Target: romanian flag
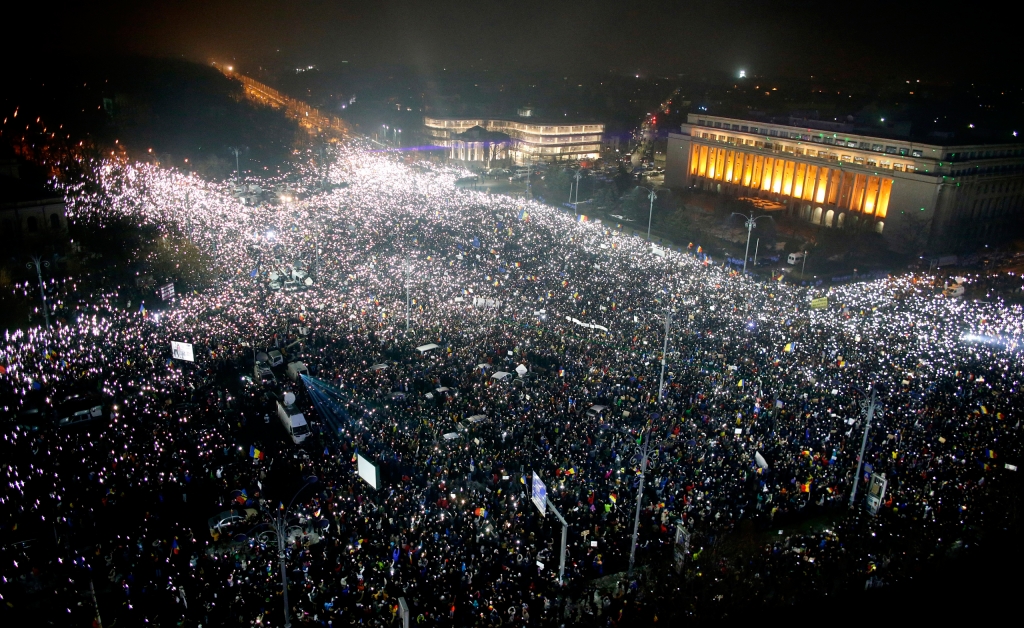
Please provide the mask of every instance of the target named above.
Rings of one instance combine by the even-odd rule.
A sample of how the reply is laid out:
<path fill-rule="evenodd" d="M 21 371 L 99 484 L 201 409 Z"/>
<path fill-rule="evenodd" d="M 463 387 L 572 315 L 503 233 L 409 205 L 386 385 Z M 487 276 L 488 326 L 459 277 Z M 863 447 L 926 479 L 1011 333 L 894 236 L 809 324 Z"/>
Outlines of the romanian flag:
<path fill-rule="evenodd" d="M 560 369 L 559 372 L 559 377 L 564 377 L 565 373 L 565 371 L 564 369 Z"/>
<path fill-rule="evenodd" d="M 787 343 L 784 348 L 783 351 L 787 353 L 792 352 L 793 348 L 793 343 Z"/>
<path fill-rule="evenodd" d="M 241 489 L 239 497 L 238 495 L 235 499 L 239 504 L 244 504 L 248 499 L 247 493 L 245 489 Z"/>
<path fill-rule="evenodd" d="M 264 458 L 264 452 L 258 449 L 251 445 L 249 454 L 251 458 L 263 460 Z"/>
<path fill-rule="evenodd" d="M 808 483 L 804 483 L 800 484 L 800 491 L 804 493 L 809 493 L 811 485 L 809 481 Z"/>
<path fill-rule="evenodd" d="M 527 211 L 525 210 L 521 210 L 518 215 L 519 220 L 529 220 L 529 215 Z"/>
<path fill-rule="evenodd" d="M 987 415 L 988 413 L 987 407 L 983 405 L 980 409 L 981 409 L 981 413 L 984 415 Z"/>
<path fill-rule="evenodd" d="M 589 218 L 586 215 L 580 214 L 577 217 L 577 222 L 582 223 L 588 222 Z"/>
<path fill-rule="evenodd" d="M 697 250 L 697 254 L 699 254 L 703 253 L 703 251 L 702 247 L 698 245 Z"/>
<path fill-rule="evenodd" d="M 574 468 L 574 467 L 566 471 L 566 475 L 574 475 L 576 472 Z"/>
<path fill-rule="evenodd" d="M 993 459 L 997 458 L 997 453 L 993 450 L 989 449 L 988 451 L 987 449 L 987 457 L 991 459 Z"/>
<path fill-rule="evenodd" d="M 179 548 L 177 538 L 176 536 L 172 542 L 172 553 L 176 555 L 179 553 Z"/>
<path fill-rule="evenodd" d="M 617 504 L 617 496 L 614 492 L 609 495 L 609 499 L 613 504 Z"/>

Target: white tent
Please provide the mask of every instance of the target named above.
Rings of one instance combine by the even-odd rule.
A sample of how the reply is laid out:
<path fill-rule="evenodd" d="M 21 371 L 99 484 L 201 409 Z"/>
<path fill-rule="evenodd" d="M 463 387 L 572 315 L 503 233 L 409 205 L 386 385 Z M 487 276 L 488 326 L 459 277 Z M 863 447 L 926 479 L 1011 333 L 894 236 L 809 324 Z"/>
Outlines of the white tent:
<path fill-rule="evenodd" d="M 431 350 L 439 348 L 439 346 L 433 343 L 429 343 L 421 346 L 415 347 L 419 352 L 424 353 Z"/>
<path fill-rule="evenodd" d="M 491 377 L 495 379 L 502 380 L 506 378 L 507 377 L 511 376 L 511 373 L 506 372 L 502 371 L 496 371 Z"/>
<path fill-rule="evenodd" d="M 487 415 L 479 414 L 468 417 L 467 421 L 471 423 L 477 423 L 487 420 Z"/>
<path fill-rule="evenodd" d="M 517 374 L 521 376 L 525 375 L 528 371 L 528 369 L 525 365 L 521 364 L 517 366 L 515 370 Z"/>
<path fill-rule="evenodd" d="M 443 434 L 444 439 L 448 440 L 452 440 L 458 438 L 460 435 L 456 432 L 449 432 L 451 433 L 447 433 Z"/>
<path fill-rule="evenodd" d="M 372 371 L 377 371 L 381 370 L 386 369 L 388 365 L 386 364 L 374 364 L 376 365 L 371 366 L 369 370 Z"/>

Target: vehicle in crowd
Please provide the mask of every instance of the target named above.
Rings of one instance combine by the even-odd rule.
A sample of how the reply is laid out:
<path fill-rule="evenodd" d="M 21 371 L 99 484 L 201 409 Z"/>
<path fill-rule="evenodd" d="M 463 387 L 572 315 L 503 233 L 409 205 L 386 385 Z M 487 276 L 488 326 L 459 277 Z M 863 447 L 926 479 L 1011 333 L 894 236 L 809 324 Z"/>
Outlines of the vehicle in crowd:
<path fill-rule="evenodd" d="M 55 407 L 55 424 L 59 427 L 68 427 L 104 418 L 103 401 L 94 395 L 85 395 L 75 394 L 67 397 Z"/>
<path fill-rule="evenodd" d="M 284 363 L 284 359 L 283 355 L 280 350 L 272 350 L 267 354 L 270 366 L 275 367 L 282 365 Z"/>
<path fill-rule="evenodd" d="M 310 375 L 307 367 L 302 361 L 296 361 L 294 362 L 290 362 L 287 367 L 287 374 L 289 379 L 294 382 L 298 382 L 303 375 Z"/>
<path fill-rule="evenodd" d="M 587 417 L 591 418 L 595 418 L 601 416 L 603 412 L 607 410 L 608 406 L 595 404 L 590 407 L 586 412 Z"/>
<path fill-rule="evenodd" d="M 798 264 L 803 260 L 804 256 L 804 252 L 795 252 L 789 254 L 787 258 L 787 263 L 790 265 L 794 265 Z"/>
<path fill-rule="evenodd" d="M 310 432 L 309 426 L 304 416 L 295 405 L 295 397 L 294 393 L 286 392 L 282 401 L 276 401 L 277 410 L 278 416 L 294 444 L 300 444 L 309 436 Z"/>
<path fill-rule="evenodd" d="M 226 510 L 208 519 L 208 525 L 210 534 L 215 542 L 219 540 L 222 535 L 238 532 L 242 532 L 241 528 L 249 524 L 254 521 L 257 515 L 257 511 L 252 508 L 239 508 Z"/>

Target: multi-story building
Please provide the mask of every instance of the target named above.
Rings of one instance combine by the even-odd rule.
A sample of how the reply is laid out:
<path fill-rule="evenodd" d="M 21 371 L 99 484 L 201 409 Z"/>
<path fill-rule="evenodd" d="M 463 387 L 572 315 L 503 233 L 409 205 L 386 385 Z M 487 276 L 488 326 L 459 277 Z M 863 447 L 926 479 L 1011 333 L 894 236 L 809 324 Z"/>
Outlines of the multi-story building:
<path fill-rule="evenodd" d="M 790 215 L 825 228 L 868 229 L 884 235 L 890 248 L 911 252 L 961 250 L 1004 239 L 1024 227 L 1024 145 L 1002 144 L 949 146 L 929 144 L 852 133 L 842 126 L 790 120 L 790 125 L 704 115 L 690 114 L 680 133 L 669 133 L 665 182 L 667 186 L 697 188 L 734 196 L 771 199 Z"/>
<path fill-rule="evenodd" d="M 605 125 L 592 123 L 542 122 L 533 120 L 531 109 L 528 121 L 516 120 L 475 118 L 424 118 L 425 132 L 429 141 L 449 149 L 449 157 L 454 160 L 469 161 L 490 161 L 496 158 L 508 159 L 517 164 L 525 164 L 529 162 L 598 159 Z M 493 134 L 502 134 L 508 138 L 504 141 L 498 141 Z"/>

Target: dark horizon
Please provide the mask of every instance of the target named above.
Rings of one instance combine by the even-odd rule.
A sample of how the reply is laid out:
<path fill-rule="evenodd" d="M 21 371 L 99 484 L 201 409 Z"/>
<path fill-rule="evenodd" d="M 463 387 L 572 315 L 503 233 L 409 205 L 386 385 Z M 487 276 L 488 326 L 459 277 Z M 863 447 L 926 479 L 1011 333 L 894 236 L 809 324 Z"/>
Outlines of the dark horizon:
<path fill-rule="evenodd" d="M 797 0 L 769 3 L 735 0 L 713 3 L 680 2 L 664 9 L 600 0 L 582 5 L 528 1 L 516 3 L 419 3 L 397 0 L 367 4 L 351 2 L 308 2 L 300 4 L 258 0 L 251 2 L 228 0 L 165 2 L 140 6 L 117 0 L 97 6 L 70 6 L 51 18 L 47 43 L 57 55 L 47 59 L 51 63 L 62 54 L 120 55 L 129 54 L 233 63 L 247 70 L 311 65 L 333 70 L 345 61 L 365 67 L 396 65 L 412 68 L 426 76 L 446 69 L 535 70 L 596 72 L 615 71 L 654 75 L 734 73 L 743 68 L 748 75 L 805 76 L 869 80 L 913 78 L 941 81 L 1020 77 L 1020 71 L 1003 63 L 1014 40 L 1009 21 L 994 20 L 986 2 L 966 14 L 925 13 L 917 7 L 865 4 L 836 21 L 820 4 Z M 9 54 L 37 48 L 31 33 L 21 32 L 8 39 Z"/>

